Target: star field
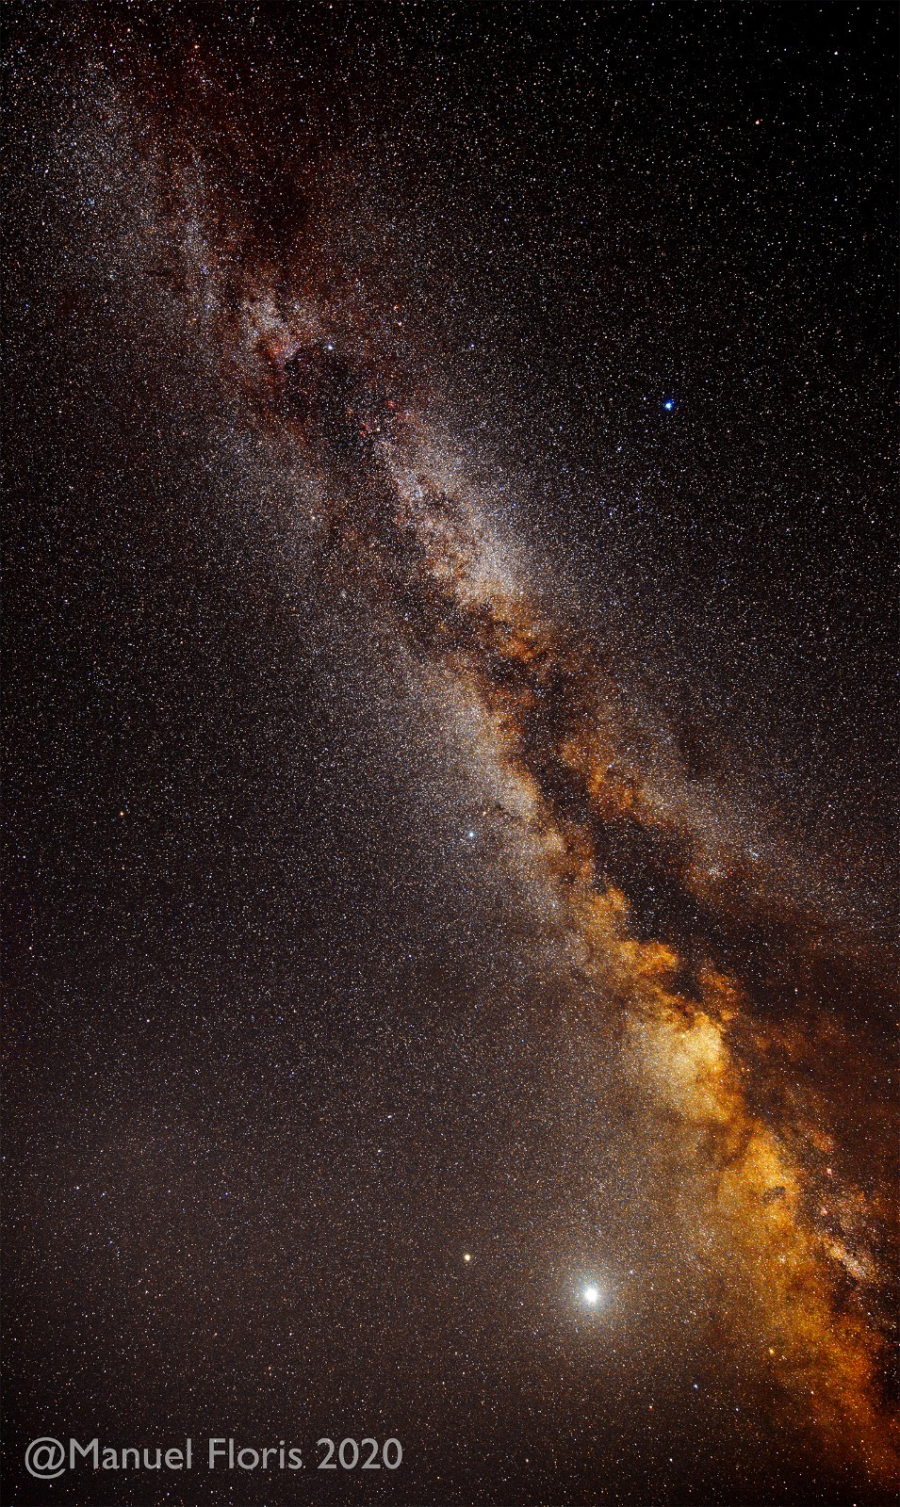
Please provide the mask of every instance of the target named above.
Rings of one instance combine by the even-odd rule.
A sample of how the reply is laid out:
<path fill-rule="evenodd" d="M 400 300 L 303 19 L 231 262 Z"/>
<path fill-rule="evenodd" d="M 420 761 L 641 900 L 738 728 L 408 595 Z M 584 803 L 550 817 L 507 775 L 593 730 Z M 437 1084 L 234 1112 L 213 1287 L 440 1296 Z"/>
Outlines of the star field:
<path fill-rule="evenodd" d="M 6 1133 L 4 1472 L 11 1503 L 235 1502 L 822 1504 L 892 1502 L 898 1471 L 891 1347 L 896 1313 L 896 1152 L 891 547 L 891 105 L 893 9 L 885 6 L 89 4 L 10 7 L 6 109 L 12 132 L 5 285 L 8 434 L 5 861 Z M 304 1470 L 76 1471 L 39 1483 L 21 1463 L 37 1435 L 156 1447 L 233 1435 L 239 1446 L 302 1445 Z M 315 1443 L 400 1439 L 402 1465 L 318 1473 Z"/>

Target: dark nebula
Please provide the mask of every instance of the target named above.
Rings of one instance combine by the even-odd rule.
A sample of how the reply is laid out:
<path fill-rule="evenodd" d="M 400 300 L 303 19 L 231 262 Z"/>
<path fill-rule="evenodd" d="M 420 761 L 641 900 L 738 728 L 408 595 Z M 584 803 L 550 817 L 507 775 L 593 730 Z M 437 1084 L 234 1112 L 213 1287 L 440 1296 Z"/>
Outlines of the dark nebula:
<path fill-rule="evenodd" d="M 895 7 L 886 5 L 118 4 L 10 4 L 5 37 L 7 127 L 4 935 L 6 1026 L 4 1499 L 17 1505 L 384 1500 L 401 1504 L 877 1504 L 896 1500 L 896 1194 L 892 502 Z M 321 1438 L 402 1442 L 402 1464 L 318 1472 Z M 100 1458 L 41 1481 L 24 1465 L 30 1440 L 99 1440 Z M 128 1466 L 120 1451 L 178 1447 L 192 1437 L 192 1471 Z M 274 1459 L 207 1467 L 211 1436 Z M 302 1470 L 278 1464 L 282 1444 L 301 1449 Z"/>

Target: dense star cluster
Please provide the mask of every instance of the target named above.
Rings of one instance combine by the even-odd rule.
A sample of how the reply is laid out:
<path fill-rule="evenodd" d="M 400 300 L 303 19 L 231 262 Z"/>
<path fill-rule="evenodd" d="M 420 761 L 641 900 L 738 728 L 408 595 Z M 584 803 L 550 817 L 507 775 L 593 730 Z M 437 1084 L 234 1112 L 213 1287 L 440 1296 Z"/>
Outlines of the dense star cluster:
<path fill-rule="evenodd" d="M 891 494 L 892 6 L 91 3 L 10 6 L 5 103 L 11 134 L 6 290 L 8 461 L 4 975 L 7 1009 L 4 1469 L 9 1500 L 28 1505 L 251 1502 L 819 1504 L 893 1502 L 899 1474 L 891 1355 L 897 1260 L 891 717 Z M 24 1467 L 29 1440 L 97 1437 L 112 1458 L 41 1482 Z M 403 1463 L 318 1474 L 321 1438 L 400 1440 Z M 121 1449 L 184 1446 L 198 1451 L 191 1473 L 123 1467 Z M 210 1436 L 272 1454 L 272 1468 L 205 1460 Z M 293 1475 L 277 1457 L 290 1444 L 305 1462 Z"/>

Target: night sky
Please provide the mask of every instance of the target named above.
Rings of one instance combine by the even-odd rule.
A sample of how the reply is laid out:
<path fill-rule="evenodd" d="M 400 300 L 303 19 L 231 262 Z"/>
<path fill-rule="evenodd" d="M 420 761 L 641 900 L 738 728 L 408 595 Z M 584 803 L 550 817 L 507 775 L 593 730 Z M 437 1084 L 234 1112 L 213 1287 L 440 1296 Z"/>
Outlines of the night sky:
<path fill-rule="evenodd" d="M 6 9 L 4 970 L 5 1016 L 4 1502 L 21 1507 L 207 1503 L 576 1504 L 875 1504 L 895 1501 L 897 1233 L 893 763 L 896 13 L 894 4 L 108 3 L 17 3 Z M 25 1471 L 25 1447 L 38 1436 L 154 1451 L 195 1441 L 192 1471 L 87 1464 L 44 1483 Z M 398 1468 L 317 1470 L 320 1438 L 401 1441 Z M 209 1436 L 251 1449 L 296 1445 L 303 1468 L 207 1466 Z"/>

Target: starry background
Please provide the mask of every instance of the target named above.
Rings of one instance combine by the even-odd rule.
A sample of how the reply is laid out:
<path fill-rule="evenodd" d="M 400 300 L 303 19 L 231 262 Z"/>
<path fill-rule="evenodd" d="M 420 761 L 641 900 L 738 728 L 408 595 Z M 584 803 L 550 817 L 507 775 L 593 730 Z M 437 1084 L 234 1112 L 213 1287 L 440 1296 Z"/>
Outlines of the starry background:
<path fill-rule="evenodd" d="M 259 475 L 188 334 L 173 340 L 165 277 L 147 287 L 111 249 L 116 184 L 100 207 L 83 185 L 93 137 L 74 133 L 78 74 L 94 59 L 147 94 L 163 152 L 193 118 L 209 127 L 191 54 L 227 80 L 259 147 L 242 181 L 211 151 L 225 197 L 247 205 L 256 245 L 275 258 L 297 225 L 282 166 L 297 151 L 338 207 L 344 263 L 363 268 L 374 298 L 393 301 L 471 459 L 500 489 L 504 521 L 540 555 L 631 698 L 652 711 L 690 776 L 768 814 L 862 955 L 884 946 L 892 922 L 891 458 L 895 8 L 884 5 L 171 6 L 10 6 L 5 111 L 12 134 L 6 259 L 7 575 L 5 623 L 6 1500 L 24 1503 L 385 1499 L 400 1503 L 890 1501 L 884 1487 L 818 1462 L 724 1333 L 706 1277 L 684 1264 L 634 1125 L 639 1118 L 617 1037 L 573 1000 L 529 937 L 465 753 L 453 752 L 362 602 L 337 588 L 310 532 L 271 534 L 279 481 Z M 248 1445 L 397 1435 L 407 1455 L 395 1476 L 208 1479 L 29 1482 L 19 1463 L 28 1438 L 96 1434 L 114 1444 L 233 1434 Z M 848 992 L 844 1024 L 884 1057 L 888 1005 Z M 608 1272 L 629 1296 L 621 1311 L 587 1313 L 572 1292 Z"/>

